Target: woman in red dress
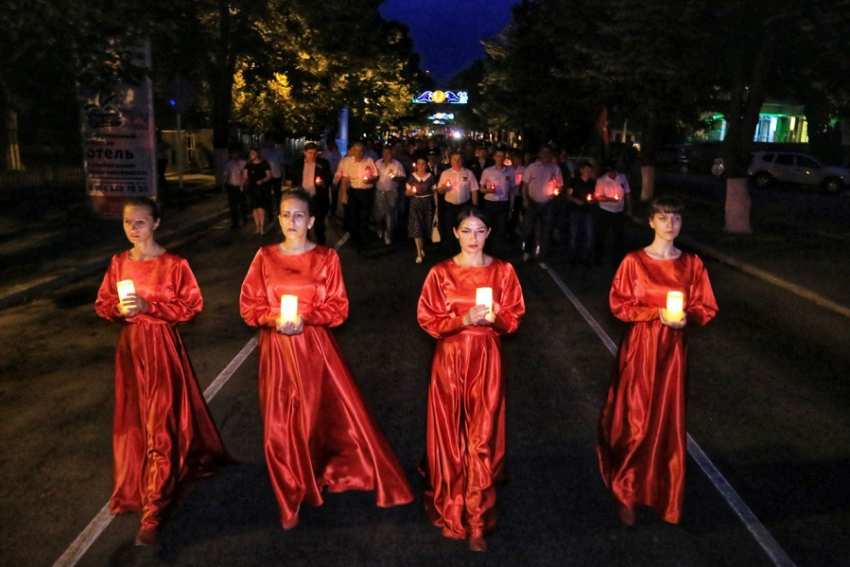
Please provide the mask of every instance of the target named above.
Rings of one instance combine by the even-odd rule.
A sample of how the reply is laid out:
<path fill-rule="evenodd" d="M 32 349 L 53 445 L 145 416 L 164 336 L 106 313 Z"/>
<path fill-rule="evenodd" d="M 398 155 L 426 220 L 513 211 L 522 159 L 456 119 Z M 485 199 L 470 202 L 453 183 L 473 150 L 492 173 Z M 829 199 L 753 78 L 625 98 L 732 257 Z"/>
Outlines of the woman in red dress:
<path fill-rule="evenodd" d="M 433 360 L 428 402 L 426 438 L 426 454 L 421 467 L 427 483 L 424 497 L 426 510 L 433 523 L 441 528 L 445 537 L 468 538 L 470 550 L 486 551 L 485 535 L 495 527 L 495 482 L 504 479 L 505 431 L 505 406 L 500 333 L 515 333 L 525 309 L 521 288 L 512 265 L 483 254 L 484 243 L 490 231 L 483 213 L 467 208 L 459 216 L 453 232 L 462 246 L 459 254 L 434 266 L 424 283 L 417 310 L 418 320 L 423 329 L 438 340 Z M 487 304 L 477 304 L 477 288 L 490 288 L 492 292 L 492 311 Z"/>
<path fill-rule="evenodd" d="M 629 253 L 624 259 L 615 276 L 610 293 L 610 307 L 616 317 L 631 324 L 621 342 L 606 402 L 602 410 L 599 427 L 598 454 L 602 476 L 617 504 L 620 517 L 625 525 L 635 525 L 635 506 L 648 505 L 667 522 L 678 523 L 683 505 L 686 455 L 686 385 L 688 369 L 687 347 L 683 328 L 687 325 L 704 325 L 714 317 L 718 310 L 704 265 L 698 257 L 678 250 L 673 243 L 681 228 L 682 203 L 675 198 L 663 197 L 652 202 L 650 224 L 655 232 L 654 241 L 646 248 Z M 666 300 L 669 290 L 684 293 L 684 312 L 679 320 L 667 313 Z"/>
<path fill-rule="evenodd" d="M 160 222 L 156 202 L 146 198 L 133 198 L 128 201 L 123 212 L 124 230 L 134 248 L 114 256 L 99 290 L 95 306 L 97 313 L 106 320 L 123 322 L 116 353 L 116 396 L 113 437 L 114 453 L 114 487 L 110 503 L 111 513 L 142 510 L 141 527 L 134 542 L 138 545 L 154 545 L 169 509 L 179 494 L 197 478 L 211 474 L 230 461 L 210 415 L 176 325 L 188 321 L 201 311 L 203 300 L 196 280 L 186 260 L 165 250 L 155 241 L 154 232 Z M 122 280 L 131 280 L 135 291 L 120 301 L 116 284 Z"/>
<path fill-rule="evenodd" d="M 370 412 L 366 408 L 341 350 L 329 329 L 343 323 L 347 317 L 349 305 L 336 251 L 306 240 L 315 218 L 310 211 L 310 195 L 300 190 L 285 192 L 280 203 L 280 223 L 285 239 L 282 244 L 265 246 L 258 251 L 243 282 L 239 309 L 246 323 L 259 328 L 259 387 L 260 409 L 264 427 L 264 448 L 269 475 L 279 506 L 282 526 L 287 529 L 297 526 L 301 504 L 322 505 L 322 489 L 334 492 L 349 490 L 375 491 L 377 506 L 386 507 L 412 502 L 413 494 L 397 459 Z M 282 295 L 297 295 L 297 316 L 292 320 L 281 320 Z"/>

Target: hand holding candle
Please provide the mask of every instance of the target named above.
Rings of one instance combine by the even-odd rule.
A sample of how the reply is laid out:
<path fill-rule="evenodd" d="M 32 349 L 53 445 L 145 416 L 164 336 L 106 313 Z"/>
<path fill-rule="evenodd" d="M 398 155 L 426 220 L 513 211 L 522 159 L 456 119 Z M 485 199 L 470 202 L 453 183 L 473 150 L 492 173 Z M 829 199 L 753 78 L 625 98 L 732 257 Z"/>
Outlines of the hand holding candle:
<path fill-rule="evenodd" d="M 303 329 L 302 320 L 298 313 L 298 297 L 295 295 L 283 295 L 281 299 L 281 306 L 280 315 L 276 322 L 276 328 L 278 332 L 289 335 L 299 334 Z"/>
<path fill-rule="evenodd" d="M 492 288 L 487 287 L 476 288 L 476 305 L 482 305 L 487 307 L 488 309 L 485 319 L 490 322 L 494 322 L 493 303 L 493 297 Z"/>
<path fill-rule="evenodd" d="M 135 303 L 130 298 L 135 296 L 135 290 L 133 280 L 123 280 L 116 283 L 119 300 L 121 313 L 126 315 L 127 313 L 136 308 Z"/>
<path fill-rule="evenodd" d="M 683 317 L 684 297 L 682 292 L 670 291 L 667 293 L 665 318 L 674 323 L 681 321 Z"/>

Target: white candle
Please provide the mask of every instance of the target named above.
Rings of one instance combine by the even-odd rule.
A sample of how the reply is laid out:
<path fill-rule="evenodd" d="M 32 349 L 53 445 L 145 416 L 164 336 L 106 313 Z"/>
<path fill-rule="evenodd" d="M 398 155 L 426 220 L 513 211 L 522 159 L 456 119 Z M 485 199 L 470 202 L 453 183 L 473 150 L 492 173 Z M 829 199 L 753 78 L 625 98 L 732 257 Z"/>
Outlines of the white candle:
<path fill-rule="evenodd" d="M 666 305 L 668 319 L 672 321 L 677 321 L 681 320 L 683 315 L 684 297 L 682 292 L 672 291 L 668 291 Z"/>
<path fill-rule="evenodd" d="M 281 299 L 281 306 L 280 317 L 283 322 L 295 322 L 298 315 L 298 297 L 295 295 L 283 295 Z"/>
<path fill-rule="evenodd" d="M 122 312 L 126 312 L 124 305 L 129 295 L 135 295 L 135 290 L 133 281 L 128 279 L 128 280 L 117 281 L 117 290 L 121 307 Z"/>
<path fill-rule="evenodd" d="M 493 299 L 492 288 L 488 287 L 482 287 L 476 289 L 476 305 L 483 305 L 487 306 L 489 310 L 487 316 L 488 319 L 491 319 L 493 314 L 492 308 L 493 304 Z"/>

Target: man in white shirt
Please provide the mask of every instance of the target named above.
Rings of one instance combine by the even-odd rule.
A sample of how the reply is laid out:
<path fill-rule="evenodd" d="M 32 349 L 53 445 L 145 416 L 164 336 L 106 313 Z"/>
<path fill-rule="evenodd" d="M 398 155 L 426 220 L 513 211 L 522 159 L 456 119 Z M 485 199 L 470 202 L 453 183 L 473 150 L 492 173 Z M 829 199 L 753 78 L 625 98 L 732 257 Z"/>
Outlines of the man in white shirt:
<path fill-rule="evenodd" d="M 632 212 L 629 183 L 625 175 L 618 173 L 614 162 L 606 162 L 603 168 L 604 174 L 596 180 L 594 195 L 594 199 L 599 205 L 596 259 L 596 263 L 601 263 L 608 235 L 610 233 L 612 241 L 609 252 L 609 259 L 612 265 L 617 266 L 622 259 L 624 243 L 624 226 L 626 210 L 631 217 Z"/>
<path fill-rule="evenodd" d="M 239 158 L 239 150 L 232 146 L 228 151 L 228 160 L 225 164 L 221 176 L 221 182 L 226 192 L 232 221 L 231 228 L 236 229 L 247 223 L 247 203 L 244 192 L 243 170 L 246 164 L 246 160 Z"/>
<path fill-rule="evenodd" d="M 406 180 L 405 170 L 400 162 L 393 158 L 393 147 L 384 145 L 382 152 L 382 158 L 376 164 L 379 179 L 377 180 L 375 201 L 376 207 L 376 217 L 378 228 L 378 238 L 383 237 L 385 244 L 389 245 L 392 240 L 393 231 L 396 225 L 397 218 L 398 184 Z"/>
<path fill-rule="evenodd" d="M 365 148 L 363 142 L 356 142 L 351 148 L 349 154 L 339 164 L 340 184 L 340 200 L 346 208 L 346 224 L 352 235 L 352 240 L 358 251 L 364 251 L 368 236 L 368 224 L 375 199 L 375 183 L 378 179 L 376 164 L 371 158 L 364 158 Z"/>
<path fill-rule="evenodd" d="M 455 220 L 465 206 L 471 204 L 475 207 L 478 203 L 479 185 L 473 173 L 462 166 L 462 157 L 459 152 L 455 151 L 450 154 L 450 168 L 443 171 L 439 178 L 437 193 L 444 195 L 444 201 L 440 201 L 441 210 L 439 212 L 441 239 L 443 251 L 449 254 L 455 253 L 460 249 L 453 232 Z"/>
<path fill-rule="evenodd" d="M 537 258 L 538 264 L 542 269 L 548 269 L 548 263 L 549 249 L 554 219 L 552 201 L 555 195 L 559 194 L 563 186 L 563 180 L 560 167 L 554 160 L 554 154 L 550 145 L 542 145 L 538 155 L 538 160 L 527 166 L 523 173 L 523 179 L 521 188 L 525 212 L 525 216 L 522 233 L 524 244 L 523 261 L 528 261 L 538 245 L 534 237 L 539 224 L 539 253 Z"/>
<path fill-rule="evenodd" d="M 482 208 L 490 223 L 491 233 L 488 243 L 493 255 L 501 259 L 505 259 L 505 247 L 507 222 L 510 209 L 510 198 L 516 186 L 516 174 L 513 167 L 505 164 L 506 152 L 504 148 L 498 147 L 493 154 L 494 165 L 486 168 L 482 172 L 478 190 L 483 196 Z"/>

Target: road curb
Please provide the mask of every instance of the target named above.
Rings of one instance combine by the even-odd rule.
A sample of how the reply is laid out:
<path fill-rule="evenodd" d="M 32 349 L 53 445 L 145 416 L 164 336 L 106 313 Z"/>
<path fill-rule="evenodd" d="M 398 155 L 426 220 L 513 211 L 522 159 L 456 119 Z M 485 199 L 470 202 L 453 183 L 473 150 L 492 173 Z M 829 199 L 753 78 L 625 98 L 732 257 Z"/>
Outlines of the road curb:
<path fill-rule="evenodd" d="M 106 269 L 114 254 L 110 253 L 107 257 L 94 260 L 80 266 L 70 269 L 47 278 L 43 278 L 5 295 L 0 298 L 0 311 L 26 302 L 41 294 L 52 291 L 70 283 Z M 172 230 L 160 238 L 160 244 L 164 245 L 179 239 L 195 231 L 209 227 L 228 218 L 229 213 L 226 209 L 197 220 L 178 229 Z"/>
<path fill-rule="evenodd" d="M 698 242 L 687 236 L 679 236 L 677 240 L 698 251 L 701 255 L 713 258 L 723 263 L 736 268 L 746 273 L 799 296 L 846 318 L 850 318 L 850 308 L 844 306 L 830 300 L 800 285 L 790 282 L 743 261 L 739 260 L 712 247 Z"/>

